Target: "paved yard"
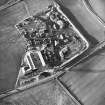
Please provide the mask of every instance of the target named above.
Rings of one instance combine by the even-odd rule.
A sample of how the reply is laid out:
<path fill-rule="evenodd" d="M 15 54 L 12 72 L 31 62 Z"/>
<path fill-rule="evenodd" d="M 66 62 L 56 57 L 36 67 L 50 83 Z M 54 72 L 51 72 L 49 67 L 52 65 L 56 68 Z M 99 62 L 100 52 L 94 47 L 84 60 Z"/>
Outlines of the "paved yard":
<path fill-rule="evenodd" d="M 22 55 L 24 52 L 24 43 L 23 39 L 19 34 L 15 28 L 14 25 L 22 19 L 23 19 L 28 16 L 29 16 L 29 14 L 26 10 L 24 3 L 19 3 L 7 9 L 0 11 L 0 91 L 1 93 L 9 89 L 13 89 L 16 79 Z M 61 81 L 67 85 L 68 89 L 72 90 L 75 95 L 86 105 L 104 105 L 105 101 L 104 102 L 105 91 L 105 87 L 104 89 L 105 83 L 105 73 L 103 72 L 105 68 L 105 58 L 104 51 L 101 52 L 95 55 L 90 59 L 74 68 L 75 72 L 70 72 L 61 77 Z M 104 27 L 100 24 L 94 16 L 90 14 L 81 2 L 81 0 L 64 0 L 64 5 L 66 5 L 68 9 L 70 9 L 73 14 L 78 21 L 84 28 L 87 31 L 84 31 L 84 35 L 91 42 L 91 46 L 97 44 L 94 42 L 105 40 L 105 31 Z M 46 0 L 36 0 L 24 0 L 27 5 L 28 8 L 31 15 L 44 8 L 44 6 L 48 5 L 48 1 Z M 103 15 L 102 14 L 104 20 L 105 18 L 103 13 Z M 80 70 L 77 73 L 76 70 Z"/>

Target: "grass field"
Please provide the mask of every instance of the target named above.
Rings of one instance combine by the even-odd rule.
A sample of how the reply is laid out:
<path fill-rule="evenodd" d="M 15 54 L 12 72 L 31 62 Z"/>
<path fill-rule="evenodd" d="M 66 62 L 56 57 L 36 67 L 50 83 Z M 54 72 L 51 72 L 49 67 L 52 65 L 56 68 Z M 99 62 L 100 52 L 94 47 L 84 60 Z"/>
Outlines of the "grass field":
<path fill-rule="evenodd" d="M 42 9 L 49 3 L 47 0 L 36 0 L 24 0 L 25 2 L 25 3 L 24 3 L 22 2 L 15 5 L 6 9 L 0 11 L 0 93 L 4 93 L 3 92 L 14 88 L 14 83 L 15 83 L 19 68 L 22 55 L 24 52 L 24 42 L 23 37 L 21 37 L 17 31 L 14 26 L 17 23 L 22 19 L 23 19 L 28 16 L 33 14 Z M 75 72 L 70 72 L 63 75 L 60 79 L 68 88 L 71 91 L 81 100 L 84 105 L 105 105 L 104 96 L 105 98 L 105 87 L 104 89 L 105 83 L 105 71 L 104 73 L 105 65 L 105 59 L 104 50 L 94 55 L 90 60 L 90 58 L 86 60 L 81 64 L 74 68 Z M 82 0 L 64 0 L 64 5 L 70 10 L 81 25 L 83 26 L 87 33 L 84 36 L 88 38 L 89 41 L 93 44 L 95 44 L 94 40 L 98 42 L 99 41 L 101 41 L 105 39 L 104 31 L 105 31 L 104 27 L 100 24 L 94 16 L 89 13 L 89 12 L 81 2 L 80 1 Z M 19 101 L 23 103 L 28 103 L 27 101 L 27 97 L 29 100 L 29 102 L 34 101 L 33 98 L 34 96 L 32 95 L 32 91 L 35 94 L 37 101 L 34 102 L 40 102 L 39 97 L 40 99 L 40 95 L 45 94 L 41 97 L 48 97 L 49 96 L 45 96 L 47 91 L 51 91 L 48 89 L 52 89 L 53 86 L 54 88 L 54 83 L 48 84 L 50 83 L 31 89 L 30 91 L 25 93 L 25 92 L 20 93 L 16 96 L 14 95 L 10 97 L 4 101 L 8 100 L 13 99 L 13 103 L 19 103 Z M 26 8 L 27 6 L 29 8 L 29 13 Z M 25 104 L 28 105 L 33 105 L 33 103 L 29 104 Z M 31 94 L 27 94 L 31 91 L 32 90 Z M 22 102 L 22 98 L 26 101 L 24 102 L 23 100 Z M 28 97 L 32 97 L 30 100 Z M 54 91 L 59 91 L 55 89 Z M 27 5 L 28 6 L 25 5 L 26 2 Z M 53 94 L 55 93 L 51 93 L 49 94 Z M 63 97 L 67 97 L 69 96 L 65 96 Z M 69 104 L 65 104 L 63 105 L 67 105 Z M 22 96 L 25 95 L 25 97 Z M 40 105 L 37 103 L 36 103 L 36 104 Z M 44 99 L 47 100 L 49 99 Z"/>

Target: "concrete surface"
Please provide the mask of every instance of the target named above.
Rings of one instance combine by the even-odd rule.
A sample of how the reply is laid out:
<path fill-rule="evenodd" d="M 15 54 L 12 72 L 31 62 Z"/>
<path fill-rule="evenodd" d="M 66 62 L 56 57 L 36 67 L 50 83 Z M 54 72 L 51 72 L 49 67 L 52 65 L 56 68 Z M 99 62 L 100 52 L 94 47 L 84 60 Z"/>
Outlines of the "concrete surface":
<path fill-rule="evenodd" d="M 42 9 L 48 4 L 47 0 L 37 0 L 24 0 L 27 5 L 29 9 L 29 14 L 26 10 L 24 3 L 20 3 L 13 6 L 7 9 L 0 11 L 0 91 L 1 93 L 9 89 L 13 89 L 15 81 L 18 71 L 21 59 L 21 57 L 24 52 L 24 45 L 23 38 L 19 35 L 17 31 L 14 27 L 14 25 L 22 19 L 28 16 L 33 14 L 38 11 Z M 75 95 L 81 100 L 84 105 L 105 105 L 105 99 L 104 101 L 105 93 L 105 87 L 104 89 L 105 81 L 105 71 L 104 73 L 105 68 L 104 63 L 105 65 L 105 54 L 104 56 L 105 51 L 103 50 L 98 53 L 92 57 L 86 60 L 81 64 L 74 68 L 75 72 L 71 72 L 67 73 L 60 78 L 63 83 L 70 89 L 70 92 L 72 90 Z M 64 0 L 64 5 L 70 10 L 78 21 L 83 27 L 87 33 L 84 35 L 89 41 L 90 43 L 95 45 L 94 41 L 100 42 L 101 41 L 105 40 L 105 30 L 103 26 L 98 21 L 85 7 L 81 1 L 82 0 Z M 99 12 L 98 7 L 100 6 L 96 6 L 97 8 L 97 12 L 102 13 L 103 19 L 105 19 L 104 14 L 105 13 Z M 100 0 L 100 4 L 104 4 L 102 0 Z M 104 6 L 101 7 L 104 8 Z M 99 4 L 98 2 L 97 5 Z"/>
<path fill-rule="evenodd" d="M 71 91 L 82 101 L 83 105 L 105 105 L 105 99 L 104 101 L 105 91 L 105 64 L 105 51 L 104 49 L 98 53 L 97 52 L 94 56 L 89 58 L 73 69 L 75 71 L 68 72 L 70 73 L 65 73 L 60 79 L 69 90 Z M 77 0 L 76 0 L 72 2 L 75 5 L 72 5 L 71 2 L 65 1 L 65 4 L 69 6 L 67 7 L 70 8 L 73 13 L 79 21 L 91 35 L 98 40 L 101 41 L 105 39 L 104 33 L 104 29 L 102 25 L 101 27 L 101 24 L 98 24 L 98 23 L 94 17 L 94 16 L 91 15 L 78 0 L 78 2 L 77 4 Z M 97 4 L 97 8 L 99 8 L 98 3 Z M 99 12 L 100 10 L 96 11 Z M 100 3 L 102 3 L 101 0 Z M 102 12 L 99 13 L 102 14 Z M 69 5 L 71 4 L 71 6 Z M 103 14 L 104 16 L 104 13 Z M 105 16 L 104 17 L 105 19 Z"/>

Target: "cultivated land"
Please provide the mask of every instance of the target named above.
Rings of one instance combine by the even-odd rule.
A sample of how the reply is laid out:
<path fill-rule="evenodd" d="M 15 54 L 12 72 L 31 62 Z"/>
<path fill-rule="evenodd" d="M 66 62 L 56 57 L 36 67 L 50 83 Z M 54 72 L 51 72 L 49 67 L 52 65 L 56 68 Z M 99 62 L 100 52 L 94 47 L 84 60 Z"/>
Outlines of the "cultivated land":
<path fill-rule="evenodd" d="M 18 93 L 4 99 L 0 105 L 71 105 L 69 104 L 73 105 L 77 105 L 72 99 L 60 86 L 56 80 L 51 80 L 53 81 L 49 81 L 48 83 L 40 85 L 41 86 L 34 87 Z"/>
<path fill-rule="evenodd" d="M 15 28 L 14 25 L 22 19 L 23 19 L 29 15 L 27 11 L 26 10 L 24 3 L 19 3 L 7 9 L 1 10 L 0 13 L 0 91 L 1 93 L 9 89 L 13 89 L 16 79 L 19 68 L 21 57 L 24 52 L 23 47 L 24 49 L 24 42 L 19 34 Z M 68 88 L 71 91 L 81 100 L 84 105 L 104 105 L 105 102 L 104 98 L 105 94 L 105 87 L 104 89 L 105 81 L 105 72 L 101 72 L 105 70 L 105 54 L 104 56 L 105 51 L 103 50 L 102 52 L 98 53 L 91 58 L 87 59 L 87 61 L 81 64 L 74 68 L 75 72 L 73 72 L 65 73 L 60 79 Z M 78 21 L 84 28 L 89 34 L 90 35 L 89 37 L 86 33 L 84 36 L 86 36 L 91 43 L 91 45 L 95 45 L 97 41 L 101 41 L 105 39 L 104 31 L 104 27 L 100 24 L 94 16 L 89 13 L 80 1 L 81 0 L 64 0 L 65 5 L 69 8 Z M 48 4 L 47 0 L 37 0 L 24 0 L 28 5 L 29 11 L 31 15 L 37 11 L 42 9 Z M 49 85 L 45 84 L 47 88 L 47 86 Z M 33 89 L 36 90 L 37 87 Z M 75 71 L 80 70 L 77 72 Z"/>

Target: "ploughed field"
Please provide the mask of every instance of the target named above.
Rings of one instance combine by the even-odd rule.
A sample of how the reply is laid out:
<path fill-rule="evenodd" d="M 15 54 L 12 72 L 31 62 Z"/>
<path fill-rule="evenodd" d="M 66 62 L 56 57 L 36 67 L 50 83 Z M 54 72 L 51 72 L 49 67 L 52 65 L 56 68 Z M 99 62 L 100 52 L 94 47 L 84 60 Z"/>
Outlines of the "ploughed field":
<path fill-rule="evenodd" d="M 21 2 L 9 8 L 0 11 L 0 92 L 2 93 L 7 90 L 12 89 L 14 88 L 14 84 L 16 81 L 16 79 L 21 61 L 21 58 L 24 53 L 24 44 L 23 37 L 19 34 L 14 26 L 17 23 L 28 16 L 29 16 L 28 12 L 26 10 L 25 6 L 23 2 Z M 63 75 L 60 79 L 68 88 L 68 90 L 72 91 L 80 100 L 84 105 L 104 105 L 105 101 L 104 102 L 105 90 L 104 86 L 105 82 L 104 80 L 105 78 L 105 73 L 103 72 L 105 68 L 104 63 L 105 65 L 105 61 L 104 50 L 97 53 L 92 57 L 87 59 L 87 61 L 85 61 L 73 69 L 75 72 L 70 72 Z M 64 0 L 64 3 L 66 6 L 73 14 L 78 21 L 84 28 L 89 35 L 85 34 L 83 35 L 90 41 L 92 45 L 93 45 L 97 44 L 95 42 L 104 40 L 104 30 L 103 26 L 99 23 L 95 17 L 89 13 L 83 4 L 80 0 Z M 29 8 L 29 11 L 31 15 L 42 9 L 48 4 L 47 0 L 36 0 L 25 0 L 26 3 Z M 14 98 L 12 102 L 13 104 L 19 101 L 19 102 L 23 103 L 27 102 L 27 97 L 33 97 L 28 101 L 32 100 L 32 102 L 35 98 L 33 99 L 34 95 L 28 96 L 31 94 L 27 94 L 28 92 L 25 93 L 25 90 L 23 93 L 26 98 L 22 97 L 21 100 L 17 94 L 15 97 L 15 95 L 8 97 L 8 99 L 12 97 Z M 44 86 L 43 85 L 29 90 L 38 90 L 36 89 L 43 90 L 38 92 L 37 100 L 40 100 L 34 102 L 41 102 L 40 97 L 41 92 L 43 93 L 46 89 L 44 90 L 42 89 Z M 3 100 L 1 100 L 1 105 L 6 104 L 7 98 Z M 51 83 L 51 87 L 46 84 L 45 83 L 46 87 L 49 87 L 48 92 L 50 88 L 51 89 L 53 83 Z M 47 96 L 42 96 L 47 99 Z M 79 70 L 79 71 L 75 71 L 77 70 Z M 66 105 L 68 104 L 63 104 Z"/>

